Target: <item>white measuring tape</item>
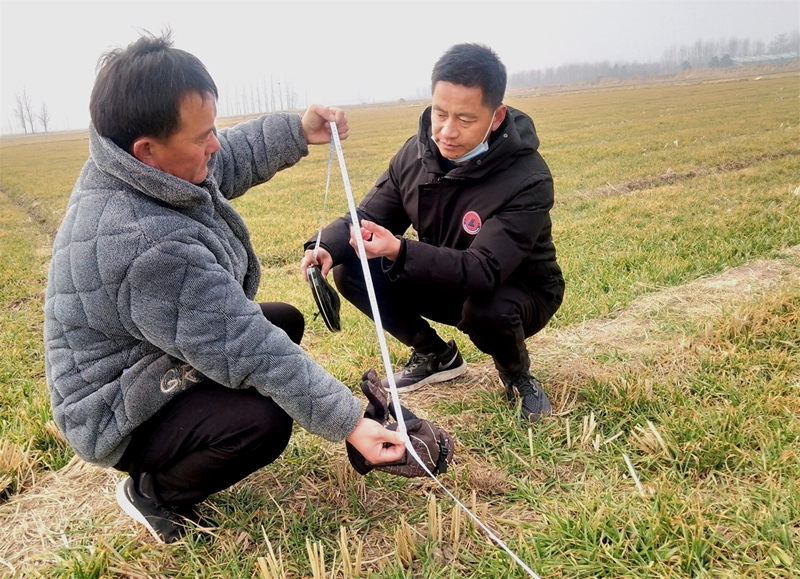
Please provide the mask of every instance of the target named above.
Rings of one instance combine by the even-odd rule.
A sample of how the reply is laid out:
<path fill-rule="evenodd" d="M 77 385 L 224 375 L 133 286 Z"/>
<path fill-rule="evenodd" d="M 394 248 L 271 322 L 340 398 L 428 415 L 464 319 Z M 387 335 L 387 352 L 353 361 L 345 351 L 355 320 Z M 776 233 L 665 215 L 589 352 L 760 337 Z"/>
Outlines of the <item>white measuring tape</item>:
<path fill-rule="evenodd" d="M 343 180 L 351 219 L 356 232 L 355 236 L 358 248 L 358 252 L 364 276 L 383 361 L 398 425 L 398 432 L 407 433 L 387 346 L 378 307 L 370 271 L 362 238 L 360 234 L 360 224 L 343 154 L 336 123 L 330 122 L 332 139 L 331 145 L 336 151 Z M 503 549 L 532 577 L 536 579 L 542 579 L 506 545 L 492 530 L 479 519 L 443 485 L 425 465 L 416 452 L 409 439 L 405 445 L 409 454 L 421 465 L 423 469 L 455 502 L 465 512 Z M 332 151 L 329 158 L 328 175 L 328 183 L 330 179 L 330 170 L 332 163 Z"/>
<path fill-rule="evenodd" d="M 334 149 L 334 141 L 332 137 L 329 152 L 329 157 L 328 162 L 325 193 L 318 231 L 312 254 L 313 259 L 316 261 L 321 240 L 321 234 L 324 226 L 325 210 L 327 206 L 331 174 L 332 164 Z M 335 122 L 332 122 L 332 130 L 335 130 Z M 349 188 L 349 180 L 346 180 L 347 186 Z M 339 142 L 339 150 L 341 150 L 341 146 Z M 338 141 L 338 133 L 337 136 L 337 143 Z"/>

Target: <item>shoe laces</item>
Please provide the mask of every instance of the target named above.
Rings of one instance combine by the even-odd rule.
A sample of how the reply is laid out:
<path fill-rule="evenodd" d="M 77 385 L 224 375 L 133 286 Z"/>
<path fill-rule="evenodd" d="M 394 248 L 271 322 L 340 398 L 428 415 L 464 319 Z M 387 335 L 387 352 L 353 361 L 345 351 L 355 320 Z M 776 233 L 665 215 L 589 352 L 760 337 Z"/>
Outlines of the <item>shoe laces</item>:
<path fill-rule="evenodd" d="M 412 354 L 409 360 L 405 365 L 403 370 L 411 370 L 415 369 L 419 367 L 426 366 L 430 359 L 436 355 L 432 354 L 424 354 L 420 353 L 415 350 L 412 350 Z"/>
<path fill-rule="evenodd" d="M 534 377 L 527 374 L 523 374 L 513 381 L 513 388 L 514 386 L 522 397 L 530 395 L 537 397 L 539 396 L 540 387 L 537 381 Z"/>
<path fill-rule="evenodd" d="M 159 513 L 163 519 L 170 521 L 171 523 L 179 525 L 182 524 L 181 518 L 179 514 L 171 509 L 169 506 L 157 503 Z"/>

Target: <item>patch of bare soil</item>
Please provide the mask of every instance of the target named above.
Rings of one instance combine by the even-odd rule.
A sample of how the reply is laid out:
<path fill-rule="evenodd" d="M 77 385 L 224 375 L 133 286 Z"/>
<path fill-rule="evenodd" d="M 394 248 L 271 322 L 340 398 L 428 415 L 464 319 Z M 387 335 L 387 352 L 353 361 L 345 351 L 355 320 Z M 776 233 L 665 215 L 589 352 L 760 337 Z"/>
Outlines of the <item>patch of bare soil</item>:
<path fill-rule="evenodd" d="M 683 354 L 693 346 L 691 338 L 676 332 L 674 326 L 688 320 L 696 326 L 710 325 L 726 311 L 730 311 L 765 293 L 787 284 L 800 284 L 800 245 L 784 250 L 784 258 L 772 260 L 759 260 L 727 271 L 719 275 L 704 277 L 682 286 L 669 288 L 639 297 L 626 309 L 609 318 L 597 319 L 557 329 L 548 327 L 527 342 L 533 368 L 546 369 L 546 387 L 556 414 L 566 414 L 575 401 L 575 391 L 592 380 L 608 380 L 619 376 L 622 371 L 635 371 L 636 360 L 663 358 L 662 370 L 665 374 L 674 366 L 682 363 Z M 476 391 L 503 388 L 491 363 L 471 364 L 463 378 L 451 388 L 413 392 L 406 396 L 407 404 L 416 411 L 439 399 L 462 400 L 471 399 Z"/>
<path fill-rule="evenodd" d="M 628 308 L 610 319 L 594 320 L 564 328 L 544 330 L 529 342 L 534 367 L 547 369 L 547 383 L 553 399 L 556 413 L 569 413 L 576 387 L 590 380 L 606 378 L 620 373 L 613 354 L 623 354 L 626 359 L 663 356 L 666 364 L 675 363 L 685 337 L 677 335 L 669 321 L 691 320 L 696 326 L 711 323 L 725 312 L 787 284 L 800 284 L 800 245 L 785 251 L 781 259 L 756 261 L 712 277 L 703 278 L 680 287 L 670 288 L 640 297 Z M 146 534 L 117 508 L 114 496 L 116 483 L 123 476 L 112 469 L 102 469 L 75 459 L 67 467 L 44 477 L 25 492 L 0 505 L 0 526 L 3 530 L 3 539 L 0 543 L 0 570 L 11 572 L 43 560 L 52 560 L 54 551 L 79 541 L 84 542 L 103 537 Z M 491 364 L 473 364 L 455 387 L 409 394 L 406 403 L 424 416 L 437 397 L 469 399 L 477 390 L 501 389 Z M 503 474 L 491 472 L 478 479 L 471 475 L 469 485 L 480 494 L 501 491 L 507 483 Z M 350 472 L 345 462 L 338 461 L 330 477 L 345 485 Z M 313 489 L 315 482 L 307 479 L 303 485 Z M 270 477 L 267 471 L 254 476 Z M 448 423 L 441 426 L 453 428 L 457 425 Z M 469 461 L 480 461 L 480 457 L 470 457 Z"/>
<path fill-rule="evenodd" d="M 709 175 L 745 169 L 765 161 L 771 161 L 789 156 L 800 155 L 800 149 L 795 150 L 767 153 L 757 156 L 724 163 L 714 167 L 702 168 L 681 172 L 669 171 L 661 175 L 648 176 L 643 178 L 621 183 L 607 185 L 590 191 L 580 192 L 566 200 L 557 199 L 555 204 L 569 203 L 575 200 L 601 196 L 622 195 L 630 192 L 648 189 Z"/>

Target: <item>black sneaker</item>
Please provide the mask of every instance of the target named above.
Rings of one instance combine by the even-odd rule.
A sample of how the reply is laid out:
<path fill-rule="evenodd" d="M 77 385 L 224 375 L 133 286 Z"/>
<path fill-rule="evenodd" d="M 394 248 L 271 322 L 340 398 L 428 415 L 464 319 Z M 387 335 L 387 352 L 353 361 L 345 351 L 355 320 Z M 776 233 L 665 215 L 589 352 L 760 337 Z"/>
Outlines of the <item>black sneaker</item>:
<path fill-rule="evenodd" d="M 550 402 L 538 381 L 527 372 L 514 376 L 508 376 L 500 373 L 501 379 L 505 387 L 507 398 L 512 405 L 516 404 L 518 392 L 521 400 L 521 406 L 522 414 L 531 422 L 536 422 L 542 417 L 551 415 L 552 411 Z"/>
<path fill-rule="evenodd" d="M 182 520 L 177 514 L 165 506 L 152 499 L 141 496 L 135 489 L 134 482 L 130 476 L 118 483 L 116 495 L 117 501 L 124 512 L 146 527 L 153 537 L 160 543 L 172 543 L 180 540 L 185 532 L 185 528 Z"/>
<path fill-rule="evenodd" d="M 467 365 L 460 354 L 454 340 L 447 342 L 448 348 L 440 357 L 435 354 L 422 354 L 413 349 L 411 357 L 402 370 L 394 375 L 395 382 L 399 393 L 414 391 L 428 384 L 443 382 L 458 377 L 466 371 Z M 382 385 L 385 390 L 389 391 L 389 383 L 387 379 L 382 379 Z"/>

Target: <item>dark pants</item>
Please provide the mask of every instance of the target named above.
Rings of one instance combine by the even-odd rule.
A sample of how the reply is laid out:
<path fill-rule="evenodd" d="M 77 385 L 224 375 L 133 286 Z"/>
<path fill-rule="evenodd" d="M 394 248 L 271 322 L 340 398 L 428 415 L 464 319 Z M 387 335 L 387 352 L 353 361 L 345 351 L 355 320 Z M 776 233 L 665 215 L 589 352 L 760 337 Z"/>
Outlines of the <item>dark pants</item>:
<path fill-rule="evenodd" d="M 214 493 L 229 487 L 252 473 L 277 459 L 288 444 L 292 429 L 292 418 L 271 399 L 260 395 L 255 389 L 235 390 L 210 381 L 203 381 L 176 397 L 133 432 L 132 440 L 115 468 L 130 474 L 140 491 L 166 504 L 178 507 L 196 504 Z M 288 334 L 292 341 L 299 344 L 304 330 L 303 314 L 289 304 L 271 302 L 260 304 L 265 317 Z"/>
<path fill-rule="evenodd" d="M 384 328 L 399 341 L 423 353 L 441 352 L 445 344 L 427 320 L 454 326 L 468 335 L 476 347 L 493 358 L 497 370 L 503 374 L 514 375 L 528 370 L 530 364 L 524 339 L 542 330 L 560 305 L 563 294 L 563 282 L 558 278 L 548 292 L 539 293 L 512 282 L 504 283 L 491 295 L 468 297 L 461 294 L 389 279 L 381 270 L 381 259 L 371 259 L 369 263 L 381 320 Z M 334 280 L 340 293 L 364 313 L 372 317 L 371 309 L 360 262 L 353 252 L 352 257 L 333 269 Z"/>

